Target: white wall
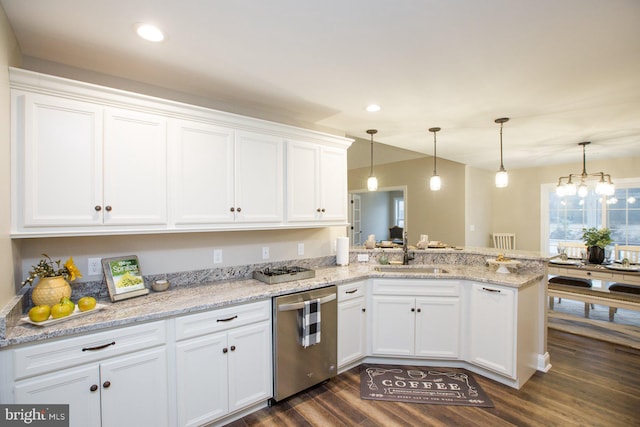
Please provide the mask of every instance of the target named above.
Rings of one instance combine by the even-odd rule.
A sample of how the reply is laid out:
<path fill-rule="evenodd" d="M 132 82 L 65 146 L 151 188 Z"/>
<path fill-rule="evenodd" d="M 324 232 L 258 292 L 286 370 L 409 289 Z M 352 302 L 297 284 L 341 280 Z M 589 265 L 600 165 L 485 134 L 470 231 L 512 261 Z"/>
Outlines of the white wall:
<path fill-rule="evenodd" d="M 493 193 L 494 173 L 488 171 L 466 166 L 465 173 L 465 246 L 480 247 L 487 247 L 492 245 L 488 237 L 494 232 L 503 232 L 499 230 L 492 230 L 493 204 Z"/>
<path fill-rule="evenodd" d="M 28 271 L 41 257 L 41 253 L 47 253 L 50 257 L 64 261 L 71 255 L 85 277 L 80 281 L 95 280 L 100 276 L 86 276 L 88 258 L 103 258 L 128 255 L 137 255 L 140 261 L 143 275 L 158 274 L 280 261 L 335 255 L 335 241 L 337 237 L 346 236 L 346 226 L 313 229 L 186 233 L 126 236 L 39 238 L 17 240 L 22 258 L 21 271 L 23 279 Z M 221 249 L 223 253 L 223 264 L 213 264 L 213 249 Z M 269 247 L 270 260 L 262 260 L 262 250 L 265 246 Z M 304 243 L 304 255 L 298 255 L 298 243 Z"/>
<path fill-rule="evenodd" d="M 10 103 L 8 66 L 19 66 L 21 54 L 16 40 L 4 10 L 0 6 L 0 307 L 4 306 L 15 294 L 14 273 L 14 261 L 17 257 L 16 250 L 10 238 Z"/>

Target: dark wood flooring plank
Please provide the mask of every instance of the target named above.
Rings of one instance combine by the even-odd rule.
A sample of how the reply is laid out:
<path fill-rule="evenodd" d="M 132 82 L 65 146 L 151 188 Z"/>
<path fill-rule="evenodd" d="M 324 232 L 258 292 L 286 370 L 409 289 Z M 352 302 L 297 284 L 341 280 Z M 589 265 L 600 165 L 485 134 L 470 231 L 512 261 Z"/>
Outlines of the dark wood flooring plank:
<path fill-rule="evenodd" d="M 360 370 L 356 367 L 327 382 L 268 408 L 258 411 L 230 424 L 230 427 L 308 427 L 343 426 L 374 427 L 423 426 L 445 427 L 450 426 L 546 426 L 600 426 L 605 427 L 640 426 L 640 351 L 630 348 L 550 329 L 548 336 L 548 349 L 551 355 L 552 369 L 547 373 L 537 372 L 519 391 L 475 374 L 475 378 L 494 403 L 495 408 L 485 408 L 378 401 L 360 399 Z"/>

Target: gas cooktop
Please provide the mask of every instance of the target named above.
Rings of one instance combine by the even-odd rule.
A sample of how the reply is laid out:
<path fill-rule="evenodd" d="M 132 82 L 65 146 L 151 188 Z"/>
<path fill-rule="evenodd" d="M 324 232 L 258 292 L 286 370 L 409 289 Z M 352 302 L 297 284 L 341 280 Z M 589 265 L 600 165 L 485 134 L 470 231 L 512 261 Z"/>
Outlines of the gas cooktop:
<path fill-rule="evenodd" d="M 310 269 L 294 266 L 282 266 L 280 267 L 269 267 L 262 270 L 257 270 L 253 272 L 253 278 L 268 284 L 273 284 L 306 279 L 315 277 L 315 271 Z"/>

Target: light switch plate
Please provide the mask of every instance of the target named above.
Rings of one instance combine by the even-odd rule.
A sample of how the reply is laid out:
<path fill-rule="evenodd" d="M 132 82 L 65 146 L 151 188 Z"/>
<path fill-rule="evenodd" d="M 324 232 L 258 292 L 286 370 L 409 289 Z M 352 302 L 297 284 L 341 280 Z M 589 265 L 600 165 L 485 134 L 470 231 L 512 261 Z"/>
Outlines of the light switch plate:
<path fill-rule="evenodd" d="M 223 262 L 222 249 L 214 249 L 213 256 L 213 260 L 214 264 L 219 264 Z"/>
<path fill-rule="evenodd" d="M 270 254 L 269 247 L 263 247 L 262 250 L 262 259 L 265 260 L 269 259 L 270 258 Z"/>
<path fill-rule="evenodd" d="M 304 255 L 304 243 L 298 243 L 298 255 Z"/>

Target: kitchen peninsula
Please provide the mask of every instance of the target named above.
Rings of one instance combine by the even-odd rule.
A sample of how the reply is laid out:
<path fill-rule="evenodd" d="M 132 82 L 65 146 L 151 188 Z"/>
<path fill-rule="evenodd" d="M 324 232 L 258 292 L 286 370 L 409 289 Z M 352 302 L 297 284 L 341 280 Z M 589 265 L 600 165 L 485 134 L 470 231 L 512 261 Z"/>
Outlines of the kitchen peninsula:
<path fill-rule="evenodd" d="M 253 352 L 270 366 L 271 344 L 271 297 L 334 285 L 338 285 L 338 369 L 343 371 L 364 362 L 392 361 L 396 363 L 419 363 L 425 365 L 462 367 L 519 389 L 536 370 L 545 371 L 550 368 L 545 335 L 546 259 L 531 253 L 509 253 L 509 257 L 520 261 L 518 269 L 509 274 L 498 273 L 486 260 L 497 256 L 491 248 L 415 250 L 413 267 L 420 273 L 377 271 L 379 251 L 352 250 L 350 266 L 309 264 L 316 269 L 314 278 L 269 285 L 244 277 L 232 277 L 218 282 L 175 286 L 166 291 L 106 305 L 105 309 L 90 315 L 47 327 L 27 325 L 20 322 L 22 302 L 20 296 L 0 313 L 6 329 L 0 339 L 0 359 L 4 375 L 12 380 L 0 387 L 0 401 L 11 402 L 27 399 L 25 390 L 40 390 L 42 385 L 51 386 L 61 369 L 70 374 L 89 366 L 104 365 L 113 360 L 124 361 L 131 357 L 144 356 L 160 364 L 147 374 L 151 377 L 163 371 L 165 379 L 157 387 L 165 390 L 158 398 L 167 402 L 168 412 L 164 417 L 181 425 L 192 419 L 185 405 L 176 371 L 189 368 L 180 364 L 181 357 L 210 337 L 225 337 L 231 342 L 235 330 L 253 330 L 259 346 Z M 261 377 L 262 392 L 251 391 L 251 397 L 243 403 L 229 401 L 223 410 L 207 415 L 207 420 L 226 420 L 265 405 L 271 395 L 271 372 L 267 378 Z M 416 313 L 407 326 L 394 327 L 399 336 L 412 336 L 408 351 L 388 331 L 388 325 L 394 325 L 402 317 L 391 314 L 389 302 L 416 304 L 425 322 Z M 104 350 L 72 352 L 71 347 L 100 345 L 105 341 L 118 343 Z M 226 330 L 212 319 L 233 317 L 238 314 L 238 328 Z M 360 355 L 345 357 L 344 345 L 363 343 Z M 232 387 L 235 373 L 229 364 L 224 387 Z M 361 330 L 351 321 L 353 313 L 359 315 Z M 138 337 L 136 344 L 127 340 L 128 330 Z M 420 334 L 431 331 L 429 342 L 420 341 Z M 403 252 L 385 251 L 391 261 Z M 431 274 L 419 266 L 438 267 Z M 368 262 L 357 262 L 358 257 L 367 254 Z M 103 390 L 102 405 L 110 390 Z M 121 346 L 113 336 L 123 336 Z M 179 283 L 178 278 L 169 276 L 171 282 Z"/>

